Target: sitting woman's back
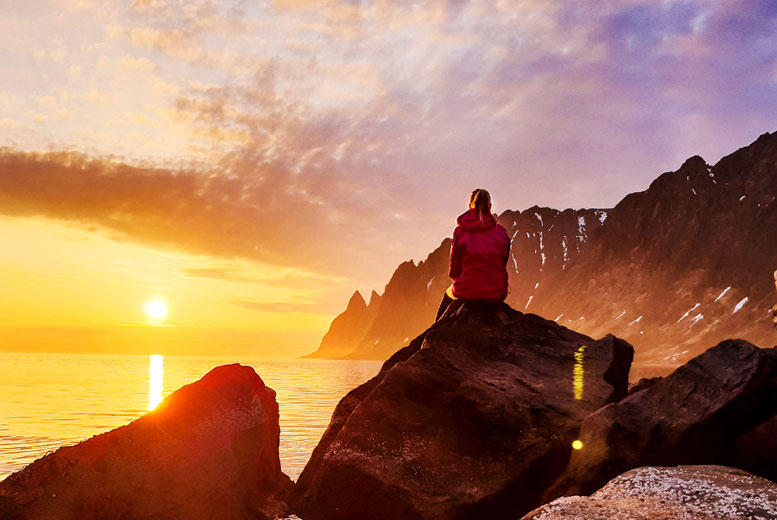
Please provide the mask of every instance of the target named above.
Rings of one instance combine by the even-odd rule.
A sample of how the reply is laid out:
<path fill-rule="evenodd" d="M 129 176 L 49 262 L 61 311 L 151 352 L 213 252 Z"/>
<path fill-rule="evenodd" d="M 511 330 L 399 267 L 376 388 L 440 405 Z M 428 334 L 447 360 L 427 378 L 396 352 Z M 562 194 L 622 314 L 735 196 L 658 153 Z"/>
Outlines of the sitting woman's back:
<path fill-rule="evenodd" d="M 505 299 L 508 293 L 508 275 L 505 267 L 509 258 L 510 240 L 505 229 L 498 224 L 490 212 L 491 208 L 490 195 L 486 190 L 477 189 L 470 195 L 470 210 L 458 217 L 458 227 L 454 230 L 449 267 L 449 277 L 455 281 L 448 289 L 438 312 L 438 318 L 442 315 L 449 304 L 455 300 L 482 300 L 501 301 Z"/>
<path fill-rule="evenodd" d="M 478 214 L 478 209 L 472 208 L 457 219 L 458 225 L 454 232 L 449 269 L 449 275 L 453 280 L 453 294 L 456 298 L 465 299 L 503 300 L 507 297 L 508 278 L 505 266 L 508 260 L 510 240 L 504 228 L 498 224 L 489 212 Z"/>

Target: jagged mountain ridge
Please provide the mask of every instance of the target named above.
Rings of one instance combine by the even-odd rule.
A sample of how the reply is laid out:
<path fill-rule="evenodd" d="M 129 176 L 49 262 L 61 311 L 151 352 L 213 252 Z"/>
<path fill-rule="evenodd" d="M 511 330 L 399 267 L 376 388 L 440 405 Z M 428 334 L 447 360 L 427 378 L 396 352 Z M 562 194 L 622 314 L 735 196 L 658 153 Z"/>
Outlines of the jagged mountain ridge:
<path fill-rule="evenodd" d="M 629 194 L 612 209 L 559 210 L 535 207 L 522 211 L 506 211 L 497 217 L 512 238 L 511 255 L 507 265 L 511 291 L 506 302 L 518 310 L 536 313 L 597 338 L 611 332 L 635 345 L 637 365 L 680 365 L 709 345 L 730 337 L 742 338 L 765 347 L 776 342 L 767 312 L 776 297 L 771 275 L 777 264 L 777 133 L 767 134 L 710 167 L 700 156 L 691 157 L 677 171 L 661 174 L 645 191 Z M 412 261 L 401 264 L 390 280 L 369 322 L 358 325 L 365 332 L 361 340 L 342 347 L 346 355 L 328 355 L 326 349 L 316 351 L 311 357 L 344 357 L 352 359 L 385 359 L 427 327 L 434 318 L 443 290 L 450 284 L 446 266 L 451 242 L 447 239 L 417 266 Z"/>
<path fill-rule="evenodd" d="M 376 317 L 380 304 L 380 295 L 373 291 L 368 305 L 357 290 L 352 296 L 345 311 L 334 319 L 316 352 L 302 357 L 307 358 L 315 357 L 336 358 L 346 356 L 352 352 L 364 338 L 368 329 Z"/>

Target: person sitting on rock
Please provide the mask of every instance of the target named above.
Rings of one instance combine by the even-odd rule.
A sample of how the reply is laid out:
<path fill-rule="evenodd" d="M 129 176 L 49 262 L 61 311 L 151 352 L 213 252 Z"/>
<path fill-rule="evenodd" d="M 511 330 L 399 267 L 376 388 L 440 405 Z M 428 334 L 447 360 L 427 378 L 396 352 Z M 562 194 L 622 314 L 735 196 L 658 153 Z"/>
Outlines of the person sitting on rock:
<path fill-rule="evenodd" d="M 505 229 L 497 223 L 491 212 L 491 196 L 485 189 L 476 189 L 471 193 L 469 201 L 469 210 L 457 218 L 458 225 L 454 231 L 449 266 L 449 277 L 455 281 L 446 291 L 437 314 L 438 320 L 451 305 L 459 306 L 462 301 L 470 300 L 491 301 L 503 301 L 508 293 L 508 277 L 506 269 L 510 247 L 510 240 Z"/>

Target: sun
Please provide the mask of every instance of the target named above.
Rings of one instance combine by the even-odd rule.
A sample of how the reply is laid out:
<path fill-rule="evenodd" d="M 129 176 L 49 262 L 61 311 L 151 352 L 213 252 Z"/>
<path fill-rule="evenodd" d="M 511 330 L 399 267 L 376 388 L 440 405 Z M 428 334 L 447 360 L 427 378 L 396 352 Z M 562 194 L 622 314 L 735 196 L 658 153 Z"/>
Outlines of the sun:
<path fill-rule="evenodd" d="M 158 299 L 156 299 L 145 304 L 144 308 L 146 313 L 150 318 L 158 320 L 162 319 L 166 316 L 167 312 L 167 308 L 164 302 Z"/>

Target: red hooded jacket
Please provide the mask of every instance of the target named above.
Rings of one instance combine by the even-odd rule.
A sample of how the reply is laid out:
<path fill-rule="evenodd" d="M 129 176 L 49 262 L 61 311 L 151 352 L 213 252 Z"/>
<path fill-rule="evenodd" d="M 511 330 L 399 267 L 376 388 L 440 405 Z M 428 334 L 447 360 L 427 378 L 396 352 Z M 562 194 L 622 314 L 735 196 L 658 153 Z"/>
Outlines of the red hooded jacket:
<path fill-rule="evenodd" d="M 508 290 L 508 277 L 506 269 L 510 247 L 510 240 L 506 231 L 502 226 L 498 225 L 492 215 L 485 215 L 481 223 L 474 208 L 458 217 L 458 227 L 454 230 L 449 267 L 449 276 L 454 280 L 453 293 L 459 299 L 505 300 Z"/>

